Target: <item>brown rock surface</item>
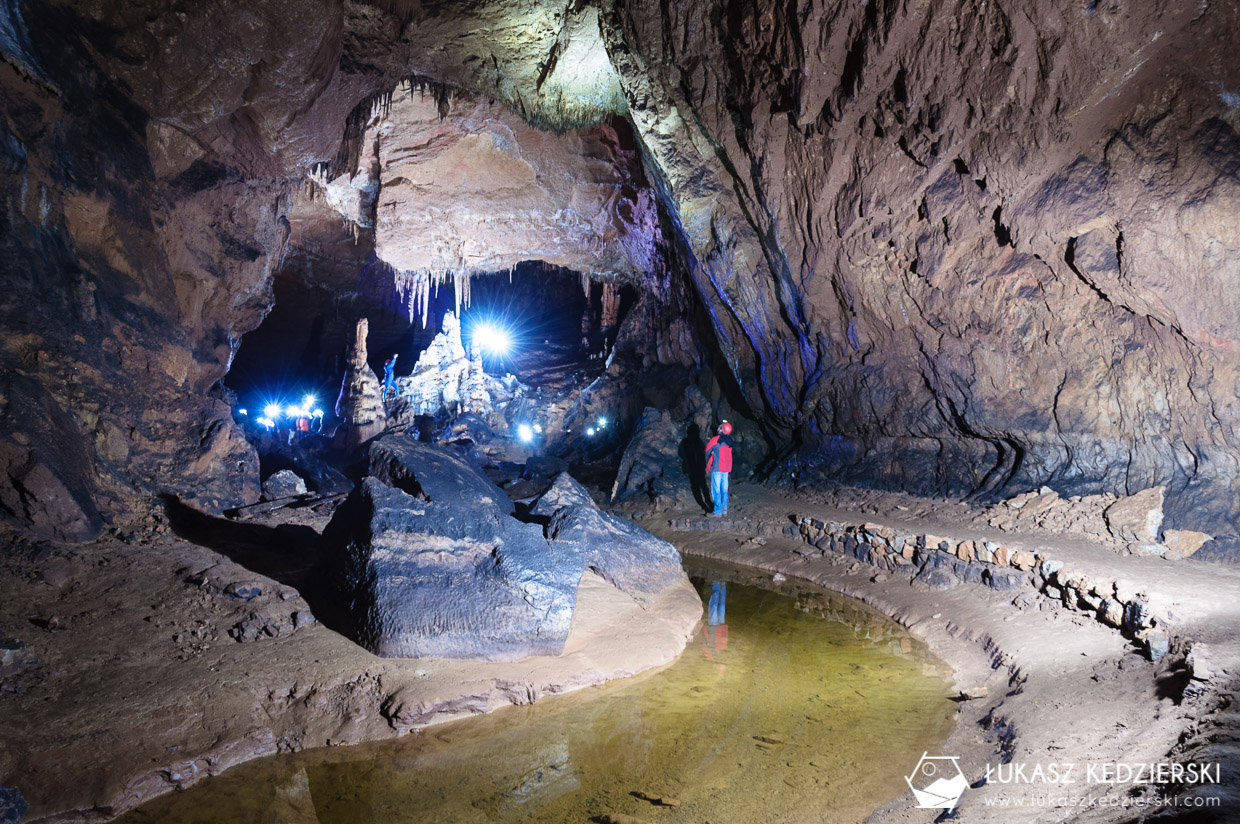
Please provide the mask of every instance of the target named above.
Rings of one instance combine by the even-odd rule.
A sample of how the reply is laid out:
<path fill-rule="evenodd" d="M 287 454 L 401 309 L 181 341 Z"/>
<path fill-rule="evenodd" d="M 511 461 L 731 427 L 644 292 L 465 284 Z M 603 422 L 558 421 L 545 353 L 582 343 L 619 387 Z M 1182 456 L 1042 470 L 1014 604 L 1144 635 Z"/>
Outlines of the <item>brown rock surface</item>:
<path fill-rule="evenodd" d="M 1042 4 L 1027 10 L 974 0 L 890 6 L 814 2 L 793 8 L 766 0 L 724 9 L 708 3 L 400 3 L 397 10 L 332 0 L 193 6 L 57 1 L 7 11 L 2 164 L 11 227 L 4 236 L 0 320 L 6 333 L 0 364 L 32 407 L 53 403 L 67 415 L 54 451 L 24 417 L 5 431 L 5 518 L 50 536 L 62 511 L 89 537 L 112 515 L 168 489 L 216 508 L 252 500 L 258 488 L 253 454 L 238 439 L 225 400 L 209 394 L 271 304 L 271 279 L 288 237 L 293 185 L 326 162 L 338 172 L 372 155 L 391 170 L 388 202 L 452 203 L 423 185 L 429 173 L 470 197 L 503 203 L 504 232 L 439 238 L 428 211 L 379 216 L 377 243 L 416 268 L 491 264 L 532 252 L 586 271 L 646 272 L 629 240 L 654 238 L 649 203 L 618 170 L 640 153 L 600 129 L 555 137 L 528 129 L 482 99 L 492 97 L 529 122 L 570 130 L 628 115 L 639 140 L 678 288 L 693 293 L 677 329 L 663 316 L 657 347 L 695 336 L 719 353 L 712 364 L 735 409 L 746 406 L 774 456 L 789 457 L 801 483 L 825 476 L 949 493 L 1002 494 L 1047 484 L 1063 496 L 1166 486 L 1168 526 L 1207 529 L 1217 537 L 1194 556 L 1227 556 L 1238 543 L 1240 306 L 1228 278 L 1240 246 L 1232 205 L 1239 195 L 1235 117 L 1240 71 L 1229 46 L 1240 10 L 1228 3 Z M 410 123 L 424 130 L 416 165 L 361 142 L 376 98 L 417 72 Z M 56 505 L 18 504 L 26 483 Z M 576 145 L 576 166 L 546 146 Z M 468 175 L 453 158 L 487 169 Z M 35 482 L 36 465 L 56 480 Z"/>
<path fill-rule="evenodd" d="M 1186 530 L 1166 530 L 1163 535 L 1163 543 L 1168 547 L 1168 556 L 1181 557 L 1190 557 L 1207 542 L 1212 540 L 1212 536 L 1198 531 Z"/>
<path fill-rule="evenodd" d="M 1111 535 L 1120 540 L 1141 543 L 1153 543 L 1158 541 L 1163 516 L 1164 491 L 1162 487 L 1153 487 L 1121 499 L 1107 508 L 1105 515 Z"/>
<path fill-rule="evenodd" d="M 1216 525 L 1234 541 L 1240 436 L 1233 426 L 1237 379 L 1237 294 L 1225 284 L 1240 244 L 1236 223 L 1221 217 L 1237 197 L 1235 107 L 1240 71 L 1227 44 L 1238 25 L 1236 7 L 1165 2 L 1127 6 L 1051 2 L 1019 11 L 991 2 L 890 6 L 822 2 L 795 8 L 759 1 L 712 27 L 707 3 L 660 4 L 627 2 L 604 26 L 639 134 L 663 173 L 656 177 L 699 266 L 691 274 L 721 339 L 745 342 L 729 352 L 728 365 L 773 434 L 797 428 L 819 470 L 860 480 L 957 492 L 1052 486 L 1063 494 L 1168 487 L 1168 523 Z"/>
<path fill-rule="evenodd" d="M 356 171 L 322 183 L 327 198 L 347 219 L 374 229 L 377 255 L 398 271 L 448 277 L 504 271 L 530 258 L 634 283 L 655 267 L 659 228 L 652 195 L 647 188 L 630 130 L 625 123 L 554 133 L 535 130 L 502 105 L 460 93 L 439 100 L 412 85 L 398 89 L 388 106 L 377 108 L 361 137 L 363 147 Z"/>

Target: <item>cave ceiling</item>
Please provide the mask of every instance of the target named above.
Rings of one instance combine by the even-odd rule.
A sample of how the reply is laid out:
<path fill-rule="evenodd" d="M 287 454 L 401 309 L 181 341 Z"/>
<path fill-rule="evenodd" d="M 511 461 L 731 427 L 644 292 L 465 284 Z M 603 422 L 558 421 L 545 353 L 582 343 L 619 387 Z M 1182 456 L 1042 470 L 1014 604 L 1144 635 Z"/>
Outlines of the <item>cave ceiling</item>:
<path fill-rule="evenodd" d="M 330 180 L 323 171 L 311 194 L 325 199 L 342 219 L 372 231 L 375 252 L 388 266 L 411 277 L 449 279 L 509 270 L 523 261 L 538 260 L 602 279 L 635 283 L 656 267 L 659 227 L 652 194 L 646 185 L 631 132 L 623 121 L 555 132 L 536 130 L 500 103 L 467 94 L 405 86 L 376 103 L 374 115 L 360 134 L 356 167 Z"/>

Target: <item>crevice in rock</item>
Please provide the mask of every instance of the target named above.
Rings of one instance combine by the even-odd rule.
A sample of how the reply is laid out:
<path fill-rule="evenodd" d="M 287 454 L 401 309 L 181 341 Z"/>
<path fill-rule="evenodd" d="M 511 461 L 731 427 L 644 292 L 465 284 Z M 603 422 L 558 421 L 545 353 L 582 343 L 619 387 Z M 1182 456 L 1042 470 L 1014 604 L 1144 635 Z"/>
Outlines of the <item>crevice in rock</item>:
<path fill-rule="evenodd" d="M 866 50 L 870 33 L 876 29 L 878 16 L 878 12 L 876 0 L 867 0 L 863 16 L 863 21 L 855 35 L 844 62 L 844 66 L 840 81 L 840 87 L 845 96 L 849 98 L 855 97 L 859 89 L 865 64 Z"/>
<path fill-rule="evenodd" d="M 1069 238 L 1065 250 L 1064 259 L 1070 270 L 1076 275 L 1078 279 L 1103 300 L 1110 303 L 1111 299 L 1103 290 L 1087 277 L 1078 269 L 1075 263 L 1075 251 L 1076 243 L 1078 238 L 1075 236 Z"/>
<path fill-rule="evenodd" d="M 1005 247 L 1013 245 L 1011 235 L 1007 226 L 1002 223 L 1002 206 L 996 208 L 992 214 L 992 218 L 994 226 L 994 234 L 997 242 L 1000 247 Z"/>

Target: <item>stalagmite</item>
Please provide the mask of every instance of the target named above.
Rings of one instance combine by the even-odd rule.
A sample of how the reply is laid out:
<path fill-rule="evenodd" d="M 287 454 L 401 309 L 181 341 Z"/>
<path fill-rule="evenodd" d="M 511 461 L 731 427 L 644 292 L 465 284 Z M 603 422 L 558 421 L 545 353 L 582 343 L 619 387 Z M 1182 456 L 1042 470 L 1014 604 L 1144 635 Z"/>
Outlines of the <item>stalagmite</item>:
<path fill-rule="evenodd" d="M 369 325 L 368 319 L 362 318 L 357 323 L 352 343 L 349 349 L 347 366 L 335 410 L 337 415 L 343 419 L 347 428 L 346 444 L 350 449 L 366 442 L 384 430 L 386 422 L 380 381 L 368 364 L 367 340 Z"/>

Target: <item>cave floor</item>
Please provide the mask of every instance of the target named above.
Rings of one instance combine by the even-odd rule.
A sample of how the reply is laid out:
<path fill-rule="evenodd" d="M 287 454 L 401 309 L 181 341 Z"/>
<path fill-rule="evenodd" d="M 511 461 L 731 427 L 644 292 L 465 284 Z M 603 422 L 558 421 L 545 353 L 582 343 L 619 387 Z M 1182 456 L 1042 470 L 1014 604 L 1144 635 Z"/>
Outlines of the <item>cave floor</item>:
<path fill-rule="evenodd" d="M 0 570 L 0 636 L 25 642 L 11 674 L 5 666 L 0 703 L 0 785 L 17 786 L 30 804 L 27 821 L 94 821 L 113 818 L 145 800 L 263 755 L 392 738 L 413 729 L 620 678 L 674 661 L 701 618 L 701 601 L 687 581 L 641 604 L 596 576 L 583 577 L 570 636 L 561 655 L 498 663 L 434 659 L 400 660 L 378 658 L 324 625 L 306 618 L 311 610 L 298 591 L 330 511 L 284 509 L 244 523 L 179 514 L 176 533 L 159 514 L 118 538 L 73 547 L 20 545 Z"/>
<path fill-rule="evenodd" d="M 564 661 L 540 659 L 505 665 L 378 660 L 323 625 L 297 621 L 309 608 L 297 589 L 330 510 L 281 510 L 244 525 L 215 519 L 177 534 L 159 514 L 89 546 L 43 546 L 18 542 L 0 572 L 0 636 L 25 642 L 25 648 L 6 655 L 0 699 L 0 784 L 19 786 L 31 802 L 30 821 L 82 821 L 113 817 L 149 797 L 268 753 L 389 738 L 420 725 L 518 704 L 674 659 L 701 613 L 696 592 L 670 598 L 657 622 L 636 619 L 635 605 L 610 599 L 611 587 L 583 588 L 583 624 Z M 801 578 L 863 600 L 906 626 L 955 668 L 957 690 L 988 689 L 988 697 L 959 703 L 958 724 L 947 745 L 973 782 L 1002 753 L 1020 763 L 1224 760 L 1224 786 L 1215 788 L 1234 812 L 1235 721 L 1224 710 L 1235 703 L 1233 679 L 1239 657 L 1240 570 L 1203 563 L 1129 557 L 1094 542 L 1061 535 L 1002 535 L 1004 543 L 1054 547 L 1058 556 L 1131 580 L 1174 617 L 1177 634 L 1210 642 L 1220 675 L 1200 697 L 1179 700 L 1175 654 L 1153 665 L 1120 633 L 1065 607 L 1017 610 L 1011 595 L 973 585 L 928 593 L 841 556 L 806 557 L 800 540 L 778 534 L 795 513 L 854 522 L 871 521 L 964 537 L 992 537 L 979 511 L 958 504 L 857 490 L 790 495 L 736 482 L 730 518 L 705 520 L 699 512 L 635 512 L 643 526 L 672 541 L 690 556 L 716 558 Z M 1002 786 L 1010 803 L 1028 803 L 1020 812 L 986 806 L 991 790 L 966 793 L 954 821 L 1133 820 L 1134 810 L 1104 805 L 1127 788 L 1079 784 L 1069 790 L 1090 803 L 1067 810 L 1036 807 L 1043 785 Z M 932 821 L 936 814 L 900 798 L 876 812 L 874 821 Z M 670 523 L 707 520 L 712 531 L 675 531 Z M 247 623 L 255 639 L 239 643 L 232 637 Z M 883 758 L 916 760 L 922 753 L 882 753 Z M 590 644 L 589 631 L 607 634 L 607 644 Z"/>
<path fill-rule="evenodd" d="M 1219 808 L 1182 808 L 1185 822 L 1240 819 L 1239 724 L 1234 714 L 1240 667 L 1240 569 L 1208 563 L 1120 555 L 1114 548 L 1078 535 L 1000 532 L 988 525 L 980 509 L 954 502 L 857 489 L 790 495 L 753 485 L 733 483 L 729 516 L 704 518 L 699 509 L 643 513 L 643 526 L 678 545 L 686 555 L 723 560 L 809 581 L 859 599 L 889 615 L 921 637 L 956 668 L 955 684 L 960 691 L 987 690 L 986 698 L 960 702 L 959 724 L 945 748 L 958 757 L 972 787 L 1004 759 L 1030 767 L 1077 764 L 1074 784 L 993 784 L 964 794 L 952 821 L 1126 821 L 1176 811 L 1152 805 L 1150 792 L 1132 784 L 1110 785 L 1084 781 L 1087 764 L 1221 763 L 1221 784 L 1204 786 L 1192 795 L 1219 797 Z M 1185 680 L 1182 649 L 1151 664 L 1133 642 L 1090 616 L 1042 597 L 1037 607 L 1020 609 L 1013 603 L 1015 594 L 966 583 L 941 592 L 912 588 L 908 579 L 829 551 L 819 558 L 800 538 L 778 534 L 802 515 L 848 523 L 874 522 L 899 529 L 971 539 L 989 538 L 1015 548 L 1044 551 L 1094 574 L 1124 580 L 1145 591 L 1156 610 L 1171 617 L 1175 637 L 1209 644 L 1216 675 L 1205 694 L 1182 699 Z M 912 809 L 911 798 L 900 798 L 876 812 L 870 821 L 934 821 L 939 811 Z M 889 753 L 885 756 L 908 759 L 911 771 L 922 753 Z"/>

